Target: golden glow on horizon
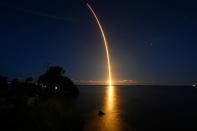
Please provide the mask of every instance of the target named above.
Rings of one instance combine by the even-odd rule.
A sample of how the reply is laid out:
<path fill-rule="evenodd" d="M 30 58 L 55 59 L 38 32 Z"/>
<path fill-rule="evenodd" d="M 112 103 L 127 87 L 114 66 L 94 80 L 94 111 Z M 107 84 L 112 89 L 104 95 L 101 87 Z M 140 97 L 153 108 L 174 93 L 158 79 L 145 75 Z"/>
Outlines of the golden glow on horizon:
<path fill-rule="evenodd" d="M 108 44 L 104 31 L 102 26 L 96 14 L 90 5 L 87 3 L 88 8 L 89 8 L 97 22 L 98 25 L 102 35 L 106 50 L 107 59 L 108 67 L 108 78 L 109 76 L 108 80 L 109 78 L 108 83 L 110 87 L 112 84 L 111 66 L 110 59 L 109 51 Z"/>
<path fill-rule="evenodd" d="M 74 80 L 73 78 L 73 80 L 76 84 L 83 85 L 107 85 L 110 83 L 108 81 L 96 80 Z M 113 80 L 113 85 L 132 85 L 137 84 L 137 80 Z"/>

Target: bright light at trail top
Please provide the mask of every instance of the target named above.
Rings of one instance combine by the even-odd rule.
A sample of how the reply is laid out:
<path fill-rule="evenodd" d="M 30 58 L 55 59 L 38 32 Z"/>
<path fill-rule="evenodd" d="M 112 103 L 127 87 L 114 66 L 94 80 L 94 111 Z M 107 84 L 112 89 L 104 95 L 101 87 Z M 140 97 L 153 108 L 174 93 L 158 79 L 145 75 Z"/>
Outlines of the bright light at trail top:
<path fill-rule="evenodd" d="M 110 58 L 108 44 L 104 31 L 102 26 L 99 20 L 99 19 L 96 14 L 92 7 L 87 3 L 88 8 L 89 8 L 93 15 L 96 20 L 97 23 L 101 32 L 105 46 L 107 59 L 108 69 L 108 78 L 109 76 L 108 80 L 108 84 L 111 86 L 112 85 L 112 81 L 111 68 Z"/>

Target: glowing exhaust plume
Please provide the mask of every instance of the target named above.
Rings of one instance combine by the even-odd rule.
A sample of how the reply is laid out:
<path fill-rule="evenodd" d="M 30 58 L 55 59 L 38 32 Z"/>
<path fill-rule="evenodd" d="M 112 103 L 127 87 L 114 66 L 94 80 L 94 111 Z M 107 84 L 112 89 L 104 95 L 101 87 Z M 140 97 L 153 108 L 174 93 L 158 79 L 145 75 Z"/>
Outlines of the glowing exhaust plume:
<path fill-rule="evenodd" d="M 106 50 L 107 59 L 108 67 L 108 75 L 109 79 L 108 77 L 109 80 L 108 80 L 110 87 L 112 84 L 112 79 L 111 70 L 110 57 L 109 53 L 108 42 L 107 42 L 105 34 L 102 26 L 99 20 L 99 19 L 94 11 L 91 6 L 87 3 L 88 8 L 89 8 L 97 22 L 98 25 L 102 35 Z"/>

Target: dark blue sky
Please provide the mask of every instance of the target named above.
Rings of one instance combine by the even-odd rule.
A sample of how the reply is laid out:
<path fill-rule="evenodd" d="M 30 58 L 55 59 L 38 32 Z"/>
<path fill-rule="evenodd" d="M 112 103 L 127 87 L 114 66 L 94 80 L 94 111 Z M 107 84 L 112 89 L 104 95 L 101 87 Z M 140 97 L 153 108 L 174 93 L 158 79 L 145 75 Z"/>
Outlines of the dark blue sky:
<path fill-rule="evenodd" d="M 192 84 L 197 82 L 197 14 L 197 2 L 189 0 L 154 0 L 134 0 L 93 0 L 89 2 L 96 11 L 102 22 L 110 44 L 110 48 L 112 63 L 113 78 L 117 80 L 136 80 L 138 84 Z M 85 4 L 87 1 L 78 0 L 1 0 L 0 5 L 0 15 L 1 19 L 0 24 L 0 64 L 0 74 L 12 77 L 23 77 L 32 76 L 37 77 L 46 70 L 48 65 L 60 65 L 66 70 L 66 74 L 73 79 L 80 80 L 107 80 L 107 72 L 105 52 L 104 46 L 95 21 Z"/>

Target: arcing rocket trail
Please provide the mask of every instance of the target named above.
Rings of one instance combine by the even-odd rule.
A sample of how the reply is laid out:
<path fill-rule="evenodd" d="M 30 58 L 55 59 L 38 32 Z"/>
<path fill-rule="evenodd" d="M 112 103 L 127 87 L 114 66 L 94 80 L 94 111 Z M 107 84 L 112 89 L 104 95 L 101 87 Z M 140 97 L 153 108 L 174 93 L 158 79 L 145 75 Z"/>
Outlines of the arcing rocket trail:
<path fill-rule="evenodd" d="M 109 79 L 108 77 L 109 80 L 108 81 L 110 87 L 112 84 L 112 80 L 111 65 L 110 60 L 109 49 L 107 40 L 102 26 L 100 22 L 98 17 L 97 16 L 95 12 L 89 4 L 87 3 L 88 8 L 89 8 L 93 15 L 96 20 L 97 23 L 101 32 L 105 46 L 107 58 L 108 70 L 108 75 Z"/>

